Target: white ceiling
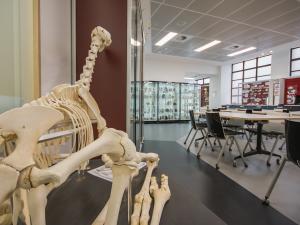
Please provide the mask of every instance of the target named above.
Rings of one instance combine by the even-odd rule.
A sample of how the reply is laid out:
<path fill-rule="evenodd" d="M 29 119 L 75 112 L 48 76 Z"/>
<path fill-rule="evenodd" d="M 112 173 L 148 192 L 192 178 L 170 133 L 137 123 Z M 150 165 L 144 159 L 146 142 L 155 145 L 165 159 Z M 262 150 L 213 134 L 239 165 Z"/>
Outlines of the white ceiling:
<path fill-rule="evenodd" d="M 253 46 L 257 47 L 257 51 L 268 49 L 282 44 L 300 39 L 300 2 L 296 0 L 151 0 L 151 28 L 152 52 L 162 54 L 218 61 L 225 61 L 233 58 L 226 55 L 235 50 L 223 49 L 229 46 L 238 44 L 242 48 Z M 166 34 L 171 31 L 190 36 L 189 40 L 183 43 L 172 41 L 161 47 L 153 45 Z M 196 48 L 214 40 L 220 40 L 222 43 L 199 53 L 192 51 Z M 248 53 L 253 54 L 254 51 Z"/>

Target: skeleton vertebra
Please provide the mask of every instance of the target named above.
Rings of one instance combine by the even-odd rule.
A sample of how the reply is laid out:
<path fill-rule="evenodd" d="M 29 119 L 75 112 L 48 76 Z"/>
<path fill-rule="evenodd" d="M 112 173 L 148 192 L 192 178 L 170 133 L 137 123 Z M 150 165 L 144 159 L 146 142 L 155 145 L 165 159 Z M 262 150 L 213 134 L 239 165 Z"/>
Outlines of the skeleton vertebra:
<path fill-rule="evenodd" d="M 47 202 L 47 196 L 50 191 L 65 181 L 69 175 L 78 169 L 82 164 L 95 157 L 106 154 L 112 165 L 114 175 L 111 195 L 107 207 L 105 225 L 113 225 L 117 223 L 119 209 L 123 193 L 128 184 L 129 179 L 135 171 L 137 164 L 142 160 L 158 161 L 158 156 L 154 154 L 144 154 L 136 152 L 136 148 L 124 132 L 106 127 L 105 119 L 101 115 L 97 104 L 89 91 L 97 53 L 102 51 L 111 44 L 110 34 L 100 26 L 92 30 L 92 41 L 88 56 L 79 81 L 74 85 L 63 84 L 55 87 L 49 94 L 27 104 L 22 107 L 14 109 L 0 115 L 0 129 L 1 133 L 9 131 L 16 135 L 16 147 L 12 153 L 0 161 L 0 205 L 21 189 L 28 189 L 28 206 L 32 225 L 45 225 L 45 209 Z M 76 135 L 73 139 L 73 146 L 77 151 L 59 162 L 60 157 L 55 155 L 50 151 L 40 150 L 38 143 L 41 136 L 60 123 L 70 122 L 70 120 Z M 99 138 L 93 141 L 93 135 L 91 119 L 96 119 Z M 18 195 L 14 202 L 16 206 L 22 205 L 22 200 Z M 19 215 L 20 207 L 14 213 L 14 221 Z M 52 142 L 45 146 L 53 145 L 53 140 Z"/>

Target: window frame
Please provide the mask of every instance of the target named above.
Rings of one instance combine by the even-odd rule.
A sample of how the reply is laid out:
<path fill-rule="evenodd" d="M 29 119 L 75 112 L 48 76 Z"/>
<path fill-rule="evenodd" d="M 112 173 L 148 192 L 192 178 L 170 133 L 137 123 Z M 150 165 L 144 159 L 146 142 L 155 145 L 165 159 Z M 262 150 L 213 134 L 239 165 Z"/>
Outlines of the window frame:
<path fill-rule="evenodd" d="M 293 50 L 298 49 L 300 49 L 300 47 L 293 47 L 295 48 L 291 48 L 290 51 L 290 72 L 289 70 L 290 74 L 289 73 L 290 77 L 294 77 L 292 75 L 293 72 L 300 72 L 300 70 L 292 70 L 292 63 L 295 61 L 299 61 L 300 63 L 300 57 L 296 58 L 293 58 Z"/>
<path fill-rule="evenodd" d="M 210 83 L 210 77 L 205 77 L 207 78 L 202 78 L 195 80 L 197 82 L 195 83 L 202 86 L 203 85 L 209 85 Z M 203 82 L 207 79 L 209 80 L 209 83 L 207 83 Z M 199 82 L 197 81 L 202 80 L 202 84 L 197 83 Z"/>
<path fill-rule="evenodd" d="M 237 97 L 239 99 L 242 95 L 242 93 L 238 93 L 238 95 L 232 95 L 233 89 L 238 89 L 243 87 L 237 87 L 233 88 L 233 81 L 242 81 L 242 83 L 244 83 L 245 77 L 245 71 L 255 69 L 255 76 L 250 78 L 245 78 L 248 79 L 255 78 L 255 81 L 252 82 L 257 82 L 259 77 L 264 77 L 269 76 L 272 74 L 266 75 L 258 76 L 258 69 L 264 67 L 271 67 L 271 72 L 272 70 L 272 59 L 270 64 L 266 64 L 264 65 L 258 66 L 258 62 L 260 58 L 263 58 L 269 56 L 273 57 L 272 56 L 272 54 L 267 54 L 269 55 L 266 55 L 238 62 L 232 64 L 231 71 L 231 104 L 233 104 L 232 101 L 233 97 Z M 250 68 L 245 69 L 245 62 L 250 61 L 252 60 L 256 60 L 255 66 Z M 239 79 L 233 80 L 233 74 L 238 72 L 242 72 L 242 79 Z M 233 71 L 233 68 L 235 64 L 240 64 L 238 63 L 242 63 L 242 68 L 241 70 Z M 236 104 L 242 104 L 241 102 L 239 103 L 239 102 Z M 292 55 L 292 50 L 291 53 Z M 299 59 L 300 61 L 300 58 Z"/>

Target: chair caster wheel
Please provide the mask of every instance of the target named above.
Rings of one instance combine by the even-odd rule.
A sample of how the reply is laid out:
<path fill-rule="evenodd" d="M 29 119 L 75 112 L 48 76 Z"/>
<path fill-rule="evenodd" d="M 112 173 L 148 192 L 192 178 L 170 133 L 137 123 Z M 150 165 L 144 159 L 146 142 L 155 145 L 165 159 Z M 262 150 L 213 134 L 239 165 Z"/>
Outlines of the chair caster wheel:
<path fill-rule="evenodd" d="M 220 168 L 217 163 L 215 167 L 218 171 Z"/>
<path fill-rule="evenodd" d="M 225 155 L 225 153 L 223 153 L 222 156 L 223 158 Z"/>
<path fill-rule="evenodd" d="M 197 155 L 197 159 L 200 159 L 200 155 Z"/>
<path fill-rule="evenodd" d="M 237 167 L 237 164 L 234 160 L 233 165 L 233 167 Z"/>
<path fill-rule="evenodd" d="M 264 198 L 266 199 L 261 203 L 264 205 L 269 206 L 270 204 L 270 200 L 269 202 L 268 198 Z"/>
<path fill-rule="evenodd" d="M 232 150 L 233 149 L 229 148 L 229 152 L 232 152 Z"/>
<path fill-rule="evenodd" d="M 272 164 L 268 162 L 266 163 L 268 167 L 272 166 L 270 165 Z"/>
<path fill-rule="evenodd" d="M 207 146 L 207 143 L 205 143 L 205 146 Z"/>
<path fill-rule="evenodd" d="M 280 159 L 277 159 L 276 161 L 277 165 L 280 165 Z"/>
<path fill-rule="evenodd" d="M 215 147 L 216 143 L 216 142 L 213 143 Z"/>
<path fill-rule="evenodd" d="M 184 142 L 184 145 L 186 145 L 186 142 Z"/>
<path fill-rule="evenodd" d="M 243 165 L 245 166 L 243 167 L 248 168 L 248 165 L 246 164 Z"/>

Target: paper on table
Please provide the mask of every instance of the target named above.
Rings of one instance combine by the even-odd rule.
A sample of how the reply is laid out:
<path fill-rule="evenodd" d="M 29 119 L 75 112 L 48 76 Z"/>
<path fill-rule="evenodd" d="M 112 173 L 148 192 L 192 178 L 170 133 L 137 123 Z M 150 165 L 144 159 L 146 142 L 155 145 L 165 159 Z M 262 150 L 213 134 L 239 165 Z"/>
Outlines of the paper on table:
<path fill-rule="evenodd" d="M 94 169 L 88 171 L 89 174 L 90 172 L 90 174 L 102 179 L 106 180 L 110 182 L 112 182 L 112 172 L 111 168 L 106 168 L 103 164 L 103 166 L 98 167 Z M 139 170 L 146 166 L 146 162 L 142 162 L 138 164 L 138 166 Z"/>

